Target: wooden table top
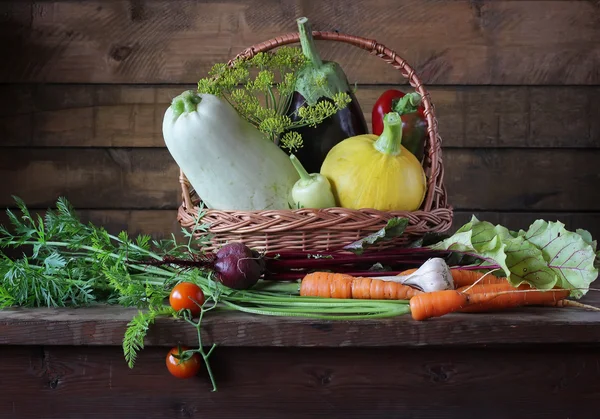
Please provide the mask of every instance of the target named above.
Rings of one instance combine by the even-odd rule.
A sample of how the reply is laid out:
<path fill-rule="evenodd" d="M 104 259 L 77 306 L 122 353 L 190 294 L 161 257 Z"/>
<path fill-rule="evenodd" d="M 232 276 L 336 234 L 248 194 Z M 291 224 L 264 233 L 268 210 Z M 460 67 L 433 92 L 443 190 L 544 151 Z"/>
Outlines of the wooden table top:
<path fill-rule="evenodd" d="M 600 343 L 600 312 L 569 308 L 527 307 L 500 313 L 472 314 L 452 314 L 441 318 L 420 322 L 413 321 L 409 315 L 375 320 L 331 321 L 250 315 L 238 312 L 211 312 L 203 320 L 203 339 L 206 344 L 217 343 L 221 346 L 282 347 L 361 347 L 384 346 L 411 347 L 438 346 L 480 346 L 522 344 L 564 343 L 595 344 Z M 121 345 L 126 325 L 138 311 L 133 308 L 100 305 L 94 307 L 54 309 L 31 309 L 17 308 L 0 311 L 0 345 Z M 147 335 L 147 346 L 170 346 L 177 342 L 192 345 L 197 341 L 196 330 L 181 320 L 164 317 L 157 319 Z M 600 294 L 591 291 L 580 301 L 600 307 Z"/>

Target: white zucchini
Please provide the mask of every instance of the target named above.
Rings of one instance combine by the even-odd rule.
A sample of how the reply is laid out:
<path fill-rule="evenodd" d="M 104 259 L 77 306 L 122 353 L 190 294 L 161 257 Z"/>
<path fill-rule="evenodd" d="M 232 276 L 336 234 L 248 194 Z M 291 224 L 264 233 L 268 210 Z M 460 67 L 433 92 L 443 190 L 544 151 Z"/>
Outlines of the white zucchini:
<path fill-rule="evenodd" d="M 170 107 L 166 110 L 163 121 L 163 136 L 168 150 L 202 200 L 208 208 L 226 210 L 248 210 L 289 209 L 293 202 L 291 195 L 292 189 L 299 176 L 286 153 L 256 128 L 241 117 L 231 105 L 217 96 L 186 91 L 174 99 Z"/>

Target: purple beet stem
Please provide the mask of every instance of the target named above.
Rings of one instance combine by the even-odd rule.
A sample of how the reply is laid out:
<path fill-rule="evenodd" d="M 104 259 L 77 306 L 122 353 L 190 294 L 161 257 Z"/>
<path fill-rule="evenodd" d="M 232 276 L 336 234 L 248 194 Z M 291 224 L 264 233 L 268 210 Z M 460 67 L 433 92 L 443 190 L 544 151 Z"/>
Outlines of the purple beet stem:
<path fill-rule="evenodd" d="M 435 254 L 447 254 L 451 253 L 450 251 L 436 250 L 425 248 L 403 248 L 399 249 L 391 249 L 376 251 L 371 251 L 361 255 L 357 255 L 349 251 L 325 251 L 321 252 L 303 251 L 292 251 L 270 252 L 265 255 L 266 258 L 272 258 L 276 257 L 281 260 L 286 259 L 308 258 L 312 256 L 331 256 L 339 258 L 348 258 L 358 260 L 364 257 L 374 255 L 395 255 L 418 254 L 426 254 L 430 255 Z"/>
<path fill-rule="evenodd" d="M 197 268 L 207 268 L 212 269 L 214 266 L 214 262 L 207 260 L 193 260 L 173 258 L 166 258 L 162 260 L 151 260 L 144 262 L 144 264 L 154 266 L 171 265 L 169 264 L 177 265 L 182 267 Z"/>
<path fill-rule="evenodd" d="M 465 270 L 479 270 L 484 269 L 489 270 L 502 268 L 498 265 L 486 265 L 484 266 L 481 264 L 478 265 L 457 266 L 453 266 L 449 267 L 452 269 Z"/>
<path fill-rule="evenodd" d="M 270 273 L 265 275 L 265 280 L 286 281 L 298 280 L 303 278 L 308 272 L 284 272 Z M 336 271 L 336 273 L 341 273 L 349 275 L 356 277 L 366 277 L 389 276 L 395 276 L 403 271 L 347 271 L 349 272 L 341 271 Z"/>
<path fill-rule="evenodd" d="M 375 263 L 390 264 L 411 264 L 422 263 L 428 258 L 421 258 L 415 257 L 403 259 L 396 257 L 380 257 L 374 256 L 369 258 L 365 258 L 357 261 L 344 259 L 307 259 L 293 260 L 277 261 L 275 260 L 266 262 L 266 269 L 272 271 L 278 270 L 278 271 L 291 269 L 310 268 L 320 268 L 347 265 L 357 266 L 355 265 L 371 265 Z"/>
<path fill-rule="evenodd" d="M 376 263 L 417 263 L 429 258 L 436 256 L 444 256 L 449 252 L 428 250 L 425 251 L 418 249 L 411 252 L 401 251 L 389 252 L 383 251 L 360 255 L 350 254 L 342 254 L 330 252 L 320 252 L 316 253 L 304 252 L 287 252 L 279 253 L 279 258 L 271 258 L 265 255 L 265 261 L 268 269 L 297 268 L 312 267 L 335 266 L 347 264 Z M 309 256 L 323 256 L 322 258 Z"/>

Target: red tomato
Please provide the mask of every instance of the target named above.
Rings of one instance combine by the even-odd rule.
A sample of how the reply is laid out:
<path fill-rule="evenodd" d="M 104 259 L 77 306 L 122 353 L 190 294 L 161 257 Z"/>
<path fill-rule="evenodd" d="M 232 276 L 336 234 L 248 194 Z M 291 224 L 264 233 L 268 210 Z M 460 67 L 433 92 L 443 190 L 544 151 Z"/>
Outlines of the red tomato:
<path fill-rule="evenodd" d="M 168 353 L 166 359 L 166 364 L 169 371 L 172 375 L 178 378 L 185 379 L 195 376 L 199 371 L 201 367 L 201 358 L 198 353 L 194 353 L 191 355 L 182 356 L 181 354 L 190 348 L 184 347 L 173 347 Z M 178 355 L 181 358 L 177 358 Z"/>
<path fill-rule="evenodd" d="M 200 307 L 205 301 L 205 297 L 201 288 L 197 284 L 186 282 L 181 282 L 174 287 L 170 293 L 169 300 L 171 307 L 176 311 L 183 309 L 189 309 L 194 317 L 199 315 L 201 310 Z"/>

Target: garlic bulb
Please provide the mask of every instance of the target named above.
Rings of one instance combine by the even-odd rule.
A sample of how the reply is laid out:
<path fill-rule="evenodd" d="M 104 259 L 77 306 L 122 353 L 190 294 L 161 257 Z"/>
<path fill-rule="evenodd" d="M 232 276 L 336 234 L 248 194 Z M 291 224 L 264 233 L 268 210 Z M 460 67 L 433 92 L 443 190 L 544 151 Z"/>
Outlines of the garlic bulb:
<path fill-rule="evenodd" d="M 402 276 L 384 276 L 376 278 L 382 280 L 396 282 L 415 287 L 425 292 L 430 292 L 444 290 L 454 289 L 454 283 L 450 269 L 443 258 L 431 258 L 424 263 L 419 269 L 410 275 Z"/>

